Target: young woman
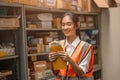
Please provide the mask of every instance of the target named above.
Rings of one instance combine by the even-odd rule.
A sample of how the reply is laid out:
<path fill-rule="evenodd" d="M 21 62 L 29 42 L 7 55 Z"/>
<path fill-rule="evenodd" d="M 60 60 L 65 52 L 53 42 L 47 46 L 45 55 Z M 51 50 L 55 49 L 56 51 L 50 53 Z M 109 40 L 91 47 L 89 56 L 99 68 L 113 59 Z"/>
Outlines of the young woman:
<path fill-rule="evenodd" d="M 52 62 L 56 60 L 56 58 L 60 57 L 61 58 L 65 61 L 67 62 L 67 69 L 63 69 L 56 71 L 53 72 L 57 75 L 58 78 L 56 79 L 61 80 L 93 80 L 92 70 L 93 68 L 94 58 L 94 54 L 92 45 L 87 43 L 88 42 L 82 41 L 80 39 L 79 25 L 80 25 L 77 15 L 76 15 L 72 13 L 68 12 L 64 14 L 62 18 L 61 25 L 62 23 L 62 31 L 66 38 L 65 40 L 60 41 L 60 43 L 64 51 L 59 51 L 57 52 L 59 56 L 57 56 L 53 53 L 50 53 L 49 56 L 49 60 Z"/>

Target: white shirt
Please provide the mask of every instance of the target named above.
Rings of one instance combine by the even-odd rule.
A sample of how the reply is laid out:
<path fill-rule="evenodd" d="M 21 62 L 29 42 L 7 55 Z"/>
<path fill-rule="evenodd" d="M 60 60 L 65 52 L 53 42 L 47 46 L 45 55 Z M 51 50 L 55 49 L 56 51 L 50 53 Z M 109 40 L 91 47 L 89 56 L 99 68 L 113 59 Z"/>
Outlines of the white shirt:
<path fill-rule="evenodd" d="M 71 43 L 73 44 L 69 44 L 67 40 L 67 38 L 65 42 L 65 46 L 66 52 L 67 52 L 69 56 L 71 56 L 73 52 L 79 43 L 80 41 L 79 37 L 77 35 L 77 38 Z M 91 52 L 92 54 L 91 50 L 90 50 L 86 57 L 85 57 L 79 65 L 79 66 L 84 72 L 85 74 L 88 70 L 88 65 L 90 64 L 88 64 L 90 60 L 91 56 Z"/>

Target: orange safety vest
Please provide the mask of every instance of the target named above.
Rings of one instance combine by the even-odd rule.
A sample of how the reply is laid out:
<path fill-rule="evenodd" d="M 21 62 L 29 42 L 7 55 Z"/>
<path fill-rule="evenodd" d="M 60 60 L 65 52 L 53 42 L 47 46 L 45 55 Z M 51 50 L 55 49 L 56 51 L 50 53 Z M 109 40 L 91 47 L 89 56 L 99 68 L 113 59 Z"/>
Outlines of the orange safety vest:
<path fill-rule="evenodd" d="M 92 72 L 94 61 L 94 53 L 92 45 L 89 44 L 85 52 L 81 58 L 81 56 L 83 49 L 83 48 L 85 44 L 84 40 L 83 42 L 82 40 L 78 45 L 73 53 L 73 55 L 71 56 L 73 60 L 76 64 L 78 64 L 80 57 L 81 59 L 81 61 L 85 58 L 91 48 L 92 52 L 91 57 L 88 69 L 88 71 L 89 72 L 85 73 L 85 77 L 92 77 Z M 68 77 L 76 77 L 76 73 L 73 71 L 71 66 L 69 64 L 68 67 Z M 63 69 L 59 70 L 59 71 L 58 75 L 61 76 L 66 76 L 66 69 Z M 60 40 L 60 43 L 64 50 L 65 51 L 64 41 L 65 42 L 63 39 L 61 42 Z"/>

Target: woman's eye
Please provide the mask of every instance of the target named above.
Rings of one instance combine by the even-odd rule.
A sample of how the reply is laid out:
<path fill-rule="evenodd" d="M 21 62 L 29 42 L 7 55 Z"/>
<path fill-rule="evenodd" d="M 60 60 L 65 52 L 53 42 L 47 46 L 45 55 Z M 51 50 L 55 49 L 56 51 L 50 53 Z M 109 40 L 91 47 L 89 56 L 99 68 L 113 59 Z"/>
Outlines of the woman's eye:
<path fill-rule="evenodd" d="M 73 24 L 70 22 L 66 24 L 69 26 L 71 26 Z"/>

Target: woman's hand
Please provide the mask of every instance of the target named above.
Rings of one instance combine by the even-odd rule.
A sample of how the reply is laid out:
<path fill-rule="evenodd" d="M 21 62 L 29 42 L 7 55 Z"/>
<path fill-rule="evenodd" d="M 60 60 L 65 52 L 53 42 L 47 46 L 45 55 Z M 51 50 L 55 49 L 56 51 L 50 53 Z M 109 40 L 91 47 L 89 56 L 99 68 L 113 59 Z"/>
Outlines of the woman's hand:
<path fill-rule="evenodd" d="M 60 51 L 56 53 L 60 56 L 58 57 L 61 57 L 64 61 L 69 62 L 71 61 L 71 58 L 66 52 Z"/>
<path fill-rule="evenodd" d="M 58 56 L 58 54 L 54 52 L 55 53 L 49 53 L 48 57 L 50 61 L 51 62 L 55 61 Z"/>

